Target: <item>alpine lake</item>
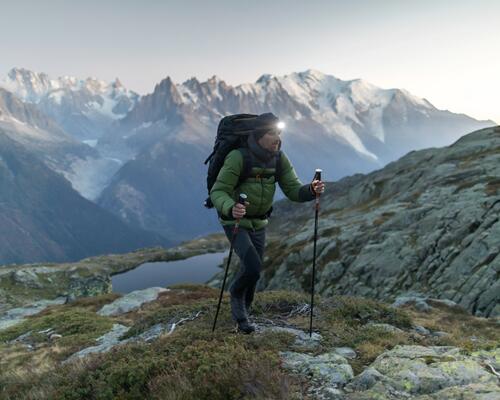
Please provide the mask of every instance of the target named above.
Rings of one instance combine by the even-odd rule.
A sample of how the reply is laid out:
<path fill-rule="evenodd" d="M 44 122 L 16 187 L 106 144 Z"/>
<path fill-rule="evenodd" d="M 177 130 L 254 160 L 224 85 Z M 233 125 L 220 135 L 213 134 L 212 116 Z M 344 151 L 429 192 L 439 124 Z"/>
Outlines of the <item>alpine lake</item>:
<path fill-rule="evenodd" d="M 216 253 L 208 253 L 180 260 L 165 262 L 152 262 L 144 263 L 133 269 L 119 274 L 113 275 L 111 278 L 113 292 L 121 293 L 125 294 L 135 290 L 144 289 L 155 286 L 164 287 L 175 284 L 182 283 L 205 283 L 219 271 L 224 258 L 229 254 L 229 249 L 224 252 Z"/>

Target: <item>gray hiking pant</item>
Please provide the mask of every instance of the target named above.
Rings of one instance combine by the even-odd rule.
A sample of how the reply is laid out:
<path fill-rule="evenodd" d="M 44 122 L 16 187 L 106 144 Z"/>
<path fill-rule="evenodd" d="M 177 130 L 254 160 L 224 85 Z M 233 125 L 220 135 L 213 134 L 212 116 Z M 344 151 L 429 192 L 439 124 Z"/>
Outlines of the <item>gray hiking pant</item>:
<path fill-rule="evenodd" d="M 230 288 L 230 292 L 233 296 L 244 299 L 248 310 L 253 300 L 256 286 L 260 276 L 264 255 L 266 227 L 253 231 L 240 226 L 233 244 L 233 251 L 240 257 L 240 268 Z M 234 226 L 223 225 L 224 230 L 230 242 L 232 239 Z"/>

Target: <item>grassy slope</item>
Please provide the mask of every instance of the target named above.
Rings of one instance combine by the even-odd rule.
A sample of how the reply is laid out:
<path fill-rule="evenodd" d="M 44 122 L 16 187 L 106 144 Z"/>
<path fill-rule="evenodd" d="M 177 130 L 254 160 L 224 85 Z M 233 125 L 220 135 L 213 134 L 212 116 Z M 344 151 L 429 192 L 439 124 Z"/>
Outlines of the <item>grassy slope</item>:
<path fill-rule="evenodd" d="M 153 302 L 143 305 L 139 310 L 115 317 L 101 317 L 94 314 L 99 308 L 117 298 L 117 293 L 79 299 L 71 304 L 50 307 L 22 324 L 0 332 L 0 399 L 179 399 L 306 398 L 307 380 L 290 374 L 280 367 L 279 351 L 287 350 L 304 351 L 294 346 L 294 337 L 286 332 L 268 332 L 257 335 L 236 334 L 229 310 L 229 299 L 226 293 L 219 314 L 216 331 L 212 334 L 211 329 L 218 301 L 219 290 L 203 285 L 176 285 Z M 421 313 L 411 308 L 395 309 L 376 301 L 344 296 L 323 298 L 316 295 L 314 329 L 322 333 L 323 341 L 314 354 L 326 352 L 337 346 L 352 346 L 359 355 L 351 364 L 357 374 L 381 352 L 398 344 L 445 345 L 459 346 L 466 352 L 499 346 L 500 334 L 496 321 L 473 317 L 458 309 L 435 304 L 431 312 Z M 180 325 L 169 335 L 164 335 L 151 343 L 128 344 L 116 347 L 108 353 L 92 355 L 81 361 L 63 365 L 58 363 L 80 349 L 95 344 L 95 339 L 110 329 L 114 322 L 132 327 L 125 337 L 141 333 L 154 324 L 192 315 L 201 310 L 201 316 Z M 256 292 L 253 311 L 256 321 L 272 320 L 277 324 L 289 323 L 308 332 L 310 314 L 300 312 L 300 306 L 309 303 L 310 294 L 288 291 Z M 42 334 L 35 333 L 30 339 L 35 345 L 35 351 L 28 351 L 22 344 L 6 344 L 11 340 L 28 331 L 36 332 L 45 328 L 54 328 L 63 338 L 49 340 Z M 449 336 L 439 337 L 421 336 L 410 331 L 411 325 L 421 325 L 430 329 L 450 332 Z M 381 328 L 363 326 L 369 322 L 386 323 L 402 328 L 402 332 L 390 333 Z"/>

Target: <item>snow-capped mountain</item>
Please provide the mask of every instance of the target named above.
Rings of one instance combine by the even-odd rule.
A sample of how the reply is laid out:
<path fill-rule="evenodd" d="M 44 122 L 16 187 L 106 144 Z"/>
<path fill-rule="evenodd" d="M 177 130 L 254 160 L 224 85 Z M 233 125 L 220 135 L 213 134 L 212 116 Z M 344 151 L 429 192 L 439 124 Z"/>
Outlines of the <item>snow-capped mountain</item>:
<path fill-rule="evenodd" d="M 95 199 L 109 182 L 111 177 L 121 165 L 121 161 L 108 157 L 102 156 L 98 150 L 76 139 L 70 135 L 52 118 L 40 110 L 38 104 L 24 102 L 11 92 L 0 87 L 0 127 L 6 135 L 23 146 L 29 151 L 38 156 L 51 169 L 65 177 L 80 194 L 91 200 Z"/>
<path fill-rule="evenodd" d="M 224 115 L 241 112 L 258 113 L 272 110 L 288 125 L 283 138 L 292 137 L 294 141 L 316 145 L 319 135 L 325 140 L 347 146 L 361 158 L 377 167 L 384 165 L 409 151 L 430 146 L 445 146 L 472 129 L 477 128 L 477 121 L 469 117 L 436 108 L 428 100 L 419 98 L 403 89 L 382 89 L 362 79 L 345 81 L 316 70 L 312 69 L 283 76 L 264 74 L 254 83 L 242 84 L 234 87 L 215 76 L 202 83 L 194 77 L 178 85 L 168 77 L 155 86 L 153 93 L 141 97 L 134 108 L 123 118 L 115 122 L 107 135 L 100 139 L 102 143 L 128 142 L 129 147 L 140 149 L 143 141 L 147 142 L 152 138 L 169 134 L 171 127 L 178 124 L 180 119 L 192 116 L 197 119 L 201 129 L 171 133 L 183 142 L 205 144 L 213 139 L 214 133 L 211 129 Z M 418 134 L 401 133 L 400 129 L 405 126 L 414 129 L 425 126 L 427 131 L 419 130 Z M 494 125 L 494 121 L 479 121 L 483 125 Z"/>
<path fill-rule="evenodd" d="M 119 218 L 83 197 L 59 174 L 55 172 L 39 159 L 40 152 L 34 153 L 16 141 L 0 125 L 0 266 L 9 263 L 45 262 L 56 261 L 75 261 L 85 257 L 111 252 L 127 252 L 142 247 L 161 245 L 168 246 L 169 242 L 156 233 L 145 231 L 129 225 Z"/>
<path fill-rule="evenodd" d="M 0 80 L 0 86 L 14 93 L 24 102 L 37 104 L 40 109 L 59 123 L 65 130 L 76 138 L 90 141 L 95 140 L 103 134 L 111 122 L 124 116 L 133 108 L 140 95 L 125 88 L 118 79 L 110 83 L 91 77 L 84 79 L 79 79 L 69 76 L 60 77 L 53 79 L 44 73 L 38 73 L 22 68 L 12 68 L 4 79 Z"/>
<path fill-rule="evenodd" d="M 22 145 L 28 150 L 38 155 L 52 169 L 63 174 L 71 169 L 71 165 L 78 159 L 83 159 L 87 157 L 99 157 L 96 150 L 78 141 L 64 131 L 55 121 L 39 110 L 37 105 L 23 102 L 14 94 L 0 87 L 0 126 L 5 135 Z"/>
<path fill-rule="evenodd" d="M 212 149 L 218 123 L 223 116 L 231 114 L 273 112 L 286 123 L 282 149 L 288 154 L 302 182 L 311 179 L 315 168 L 322 167 L 324 180 L 330 181 L 358 172 L 368 172 L 380 168 L 410 151 L 428 147 L 449 145 L 468 132 L 496 124 L 492 121 L 479 121 L 465 115 L 437 109 L 427 100 L 414 96 L 405 89 L 382 89 L 362 79 L 345 80 L 311 69 L 282 76 L 263 74 L 256 82 L 231 86 L 215 75 L 203 82 L 193 77 L 181 83 L 175 83 L 169 76 L 157 84 L 152 93 L 141 96 L 124 88 L 118 81 L 108 84 L 93 78 L 82 80 L 72 77 L 49 78 L 46 74 L 13 68 L 0 85 L 8 88 L 26 102 L 34 103 L 69 133 L 93 146 L 100 156 L 76 160 L 66 174 L 79 192 L 132 224 L 156 231 L 173 240 L 181 240 L 218 229 L 217 218 L 206 217 L 210 213 L 200 205 L 206 196 L 205 182 L 206 166 L 203 162 Z M 275 199 L 284 197 L 279 189 Z"/>
<path fill-rule="evenodd" d="M 487 126 L 495 125 L 494 121 L 479 121 L 464 115 L 438 109 L 425 99 L 421 99 L 402 89 L 381 89 L 361 79 L 344 81 L 316 70 L 309 70 L 279 77 L 264 73 L 255 83 L 231 86 L 215 76 L 202 83 L 194 77 L 178 85 L 168 77 L 156 85 L 153 92 L 140 98 L 135 106 L 125 117 L 114 122 L 108 132 L 100 138 L 97 147 L 128 150 L 130 157 L 103 192 L 97 201 L 104 207 L 129 221 L 159 232 L 169 238 L 173 235 L 184 238 L 218 229 L 217 223 L 201 205 L 206 196 L 205 185 L 206 166 L 202 163 L 211 151 L 218 122 L 225 115 L 237 113 L 260 113 L 272 111 L 286 123 L 282 148 L 289 156 L 302 182 L 312 178 L 315 168 L 320 167 L 324 169 L 324 179 L 330 181 L 358 172 L 368 172 L 379 168 L 412 150 L 450 144 L 465 133 Z M 276 199 L 284 196 L 278 189 Z"/>

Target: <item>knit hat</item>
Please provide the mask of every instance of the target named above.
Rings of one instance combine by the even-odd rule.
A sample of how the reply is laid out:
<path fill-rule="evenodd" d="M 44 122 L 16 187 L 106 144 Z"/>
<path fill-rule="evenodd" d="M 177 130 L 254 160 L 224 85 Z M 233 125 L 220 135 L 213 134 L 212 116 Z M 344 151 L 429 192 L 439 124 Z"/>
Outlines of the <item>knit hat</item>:
<path fill-rule="evenodd" d="M 259 115 L 255 120 L 254 136 L 257 141 L 265 134 L 270 131 L 279 130 L 276 126 L 279 121 L 279 118 L 269 111 L 268 113 L 264 113 Z"/>

